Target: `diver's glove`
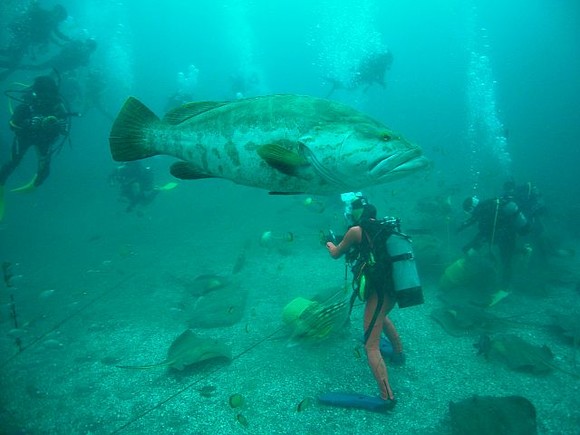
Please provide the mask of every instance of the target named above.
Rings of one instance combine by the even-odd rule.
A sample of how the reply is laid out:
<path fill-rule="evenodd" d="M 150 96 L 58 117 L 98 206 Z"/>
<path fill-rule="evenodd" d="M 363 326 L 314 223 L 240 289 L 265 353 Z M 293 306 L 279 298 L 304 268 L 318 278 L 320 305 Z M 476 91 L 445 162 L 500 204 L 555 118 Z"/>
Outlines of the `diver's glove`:
<path fill-rule="evenodd" d="M 325 246 L 328 242 L 332 242 L 334 245 L 338 244 L 337 238 L 333 230 L 329 230 L 327 233 L 323 231 L 320 231 L 320 241 L 321 245 Z"/>

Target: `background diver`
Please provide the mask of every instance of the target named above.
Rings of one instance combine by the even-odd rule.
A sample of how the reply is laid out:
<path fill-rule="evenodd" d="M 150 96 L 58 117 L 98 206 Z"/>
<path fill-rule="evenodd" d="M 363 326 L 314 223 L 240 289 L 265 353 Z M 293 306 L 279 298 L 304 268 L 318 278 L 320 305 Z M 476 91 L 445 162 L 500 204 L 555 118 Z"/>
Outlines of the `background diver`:
<path fill-rule="evenodd" d="M 510 197 L 492 198 L 480 201 L 478 197 L 474 196 L 465 199 L 463 206 L 464 211 L 470 215 L 468 219 L 463 222 L 457 230 L 459 232 L 477 223 L 478 229 L 476 235 L 463 247 L 463 251 L 467 256 L 475 255 L 482 247 L 487 247 L 494 260 L 493 247 L 497 245 L 499 252 L 500 284 L 500 290 L 493 294 L 489 305 L 493 306 L 508 295 L 512 274 L 512 260 L 516 247 L 516 238 L 518 234 L 522 235 L 529 232 L 530 225 L 528 220 L 521 211 L 516 203 Z"/>
<path fill-rule="evenodd" d="M 14 110 L 9 123 L 11 130 L 15 133 L 9 161 L 0 166 L 0 220 L 3 216 L 4 210 L 3 192 L 6 181 L 17 167 L 30 147 L 34 147 L 37 153 L 38 163 L 36 173 L 30 182 L 25 185 L 13 190 L 23 192 L 32 190 L 42 184 L 49 175 L 51 159 L 54 153 L 59 151 L 69 135 L 69 123 L 71 114 L 67 110 L 64 102 L 59 93 L 58 86 L 54 79 L 49 76 L 40 76 L 35 79 L 33 85 L 21 92 L 21 98 L 17 98 L 12 94 L 6 94 L 20 102 Z M 61 141 L 57 144 L 58 137 L 62 137 Z"/>
<path fill-rule="evenodd" d="M 385 76 L 387 70 L 390 70 L 393 60 L 393 56 L 390 50 L 386 49 L 375 53 L 372 53 L 361 59 L 356 69 L 352 72 L 352 76 L 347 84 L 346 83 L 331 77 L 327 79 L 332 83 L 332 87 L 325 97 L 328 98 L 338 89 L 344 89 L 353 90 L 363 87 L 365 93 L 373 84 L 377 84 L 384 88 L 386 87 Z"/>
<path fill-rule="evenodd" d="M 42 8 L 37 1 L 33 1 L 23 14 L 11 23 L 8 27 L 10 34 L 8 45 L 0 50 L 0 68 L 4 69 L 0 74 L 0 80 L 4 79 L 18 69 L 23 58 L 27 56 L 34 61 L 39 51 L 45 51 L 50 44 L 60 45 L 72 40 L 60 31 L 59 27 L 68 17 L 66 9 L 61 5 L 57 4 L 50 10 Z"/>
<path fill-rule="evenodd" d="M 173 182 L 160 187 L 155 186 L 154 174 L 151 167 L 142 165 L 140 161 L 130 161 L 117 166 L 109 176 L 109 184 L 118 184 L 120 191 L 120 195 L 123 200 L 127 202 L 126 212 L 130 212 L 139 206 L 146 206 L 150 204 L 160 191 L 169 190 L 173 189 L 177 184 Z"/>
<path fill-rule="evenodd" d="M 62 74 L 79 69 L 80 68 L 89 66 L 91 57 L 97 47 L 96 39 L 91 38 L 84 40 L 71 40 L 65 43 L 56 54 L 42 63 L 26 65 L 20 65 L 17 69 L 34 71 L 51 70 L 55 70 Z"/>

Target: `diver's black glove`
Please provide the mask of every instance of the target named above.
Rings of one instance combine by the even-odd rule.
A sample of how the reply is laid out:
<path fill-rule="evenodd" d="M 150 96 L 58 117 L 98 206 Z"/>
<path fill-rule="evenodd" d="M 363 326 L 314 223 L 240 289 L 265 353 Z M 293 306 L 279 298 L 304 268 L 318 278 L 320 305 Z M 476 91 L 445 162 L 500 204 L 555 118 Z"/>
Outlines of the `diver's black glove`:
<path fill-rule="evenodd" d="M 455 231 L 456 233 L 457 234 L 461 232 L 465 229 L 469 227 L 474 223 L 468 219 L 467 221 L 465 221 L 457 227 Z"/>
<path fill-rule="evenodd" d="M 320 241 L 321 245 L 326 246 L 326 243 L 331 242 L 335 244 L 335 245 L 339 243 L 335 234 L 331 229 L 327 233 L 323 231 L 320 231 Z"/>

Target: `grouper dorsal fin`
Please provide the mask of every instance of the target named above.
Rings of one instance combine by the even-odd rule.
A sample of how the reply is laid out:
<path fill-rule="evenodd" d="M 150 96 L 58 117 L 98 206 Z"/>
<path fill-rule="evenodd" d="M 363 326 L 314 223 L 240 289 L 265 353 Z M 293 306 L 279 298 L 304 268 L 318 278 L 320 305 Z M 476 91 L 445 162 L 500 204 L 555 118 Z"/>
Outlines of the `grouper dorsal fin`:
<path fill-rule="evenodd" d="M 175 177 L 179 179 L 186 180 L 190 180 L 210 178 L 214 178 L 214 176 L 206 173 L 196 166 L 188 162 L 182 161 L 173 164 L 170 168 L 170 173 Z"/>
<path fill-rule="evenodd" d="M 203 113 L 228 104 L 227 102 L 190 102 L 169 111 L 163 118 L 163 122 L 172 125 L 177 125 Z"/>
<path fill-rule="evenodd" d="M 275 169 L 287 175 L 296 176 L 299 168 L 310 163 L 304 156 L 294 151 L 289 150 L 281 145 L 273 144 L 270 144 L 259 147 L 257 150 L 258 155 L 269 165 Z"/>

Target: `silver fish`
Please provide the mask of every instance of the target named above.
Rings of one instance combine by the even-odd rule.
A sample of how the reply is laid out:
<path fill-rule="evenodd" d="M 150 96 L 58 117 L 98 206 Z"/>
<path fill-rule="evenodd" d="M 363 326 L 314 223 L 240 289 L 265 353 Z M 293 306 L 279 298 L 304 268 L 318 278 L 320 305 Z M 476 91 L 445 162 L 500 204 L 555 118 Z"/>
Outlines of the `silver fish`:
<path fill-rule="evenodd" d="M 384 183 L 411 173 L 428 165 L 420 147 L 412 144 L 379 122 L 345 105 L 328 100 L 296 95 L 272 95 L 226 102 L 202 102 L 188 103 L 169 112 L 161 119 L 135 98 L 129 96 L 115 121 L 109 139 L 112 156 L 117 161 L 130 161 L 158 155 L 170 155 L 183 160 L 172 165 L 171 173 L 179 179 L 221 178 L 228 179 L 240 184 L 269 190 L 273 194 L 334 194 Z"/>

